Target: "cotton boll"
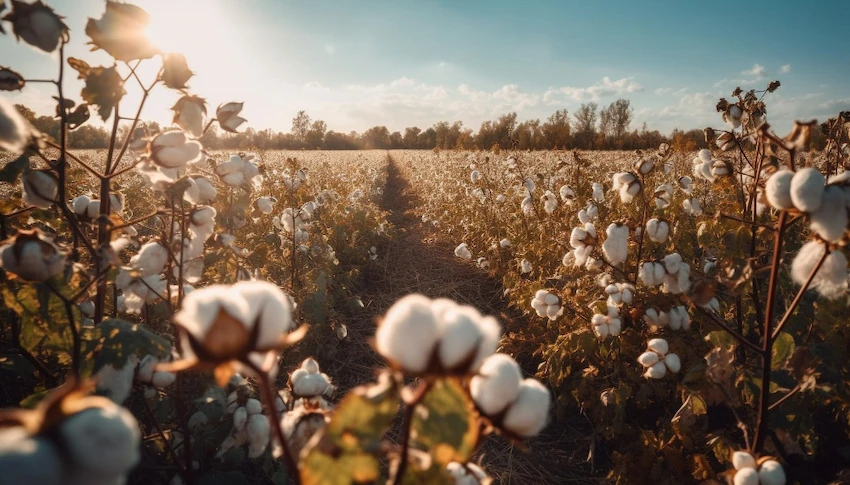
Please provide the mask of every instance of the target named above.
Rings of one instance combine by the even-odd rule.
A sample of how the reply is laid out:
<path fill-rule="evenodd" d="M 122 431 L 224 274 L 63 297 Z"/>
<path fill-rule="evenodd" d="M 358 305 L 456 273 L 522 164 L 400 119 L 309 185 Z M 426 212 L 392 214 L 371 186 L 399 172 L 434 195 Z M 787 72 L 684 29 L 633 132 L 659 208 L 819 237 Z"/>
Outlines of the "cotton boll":
<path fill-rule="evenodd" d="M 697 217 L 703 214 L 703 212 L 698 199 L 695 198 L 691 199 L 685 199 L 683 202 L 683 207 L 686 213 L 689 215 Z"/>
<path fill-rule="evenodd" d="M 575 261 L 575 255 L 573 251 L 568 251 L 562 258 L 562 265 L 566 267 L 568 267 L 573 266 L 573 265 Z"/>
<path fill-rule="evenodd" d="M 594 182 L 592 185 L 592 197 L 594 201 L 600 202 L 604 201 L 604 186 L 600 183 Z"/>
<path fill-rule="evenodd" d="M 433 349 L 439 339 L 437 322 L 432 310 L 430 300 L 422 295 L 408 295 L 399 300 L 388 310 L 375 335 L 376 345 L 378 352 L 387 359 L 395 363 L 404 371 L 415 373 L 423 372 L 427 367 Z"/>
<path fill-rule="evenodd" d="M 785 485 L 787 480 L 784 470 L 780 463 L 774 460 L 765 460 L 759 469 L 758 474 L 760 485 Z"/>
<path fill-rule="evenodd" d="M 535 191 L 536 187 L 536 186 L 533 180 L 529 177 L 526 177 L 524 181 L 524 185 L 529 195 L 529 196 Z"/>
<path fill-rule="evenodd" d="M 710 150 L 706 149 L 702 149 L 698 152 L 697 156 L 700 161 L 704 163 L 710 163 L 712 160 L 712 155 Z"/>
<path fill-rule="evenodd" d="M 665 221 L 661 221 L 654 218 L 647 221 L 646 228 L 647 234 L 651 241 L 659 243 L 663 243 L 666 241 L 669 234 L 669 224 Z"/>
<path fill-rule="evenodd" d="M 243 406 L 238 406 L 233 415 L 233 426 L 234 430 L 239 431 L 243 430 L 247 422 L 248 416 L 247 409 Z"/>
<path fill-rule="evenodd" d="M 23 201 L 28 205 L 43 209 L 46 209 L 52 206 L 57 197 L 58 191 L 57 179 L 53 175 L 46 171 L 36 170 L 23 174 L 21 178 L 23 189 Z"/>
<path fill-rule="evenodd" d="M 520 263 L 520 270 L 522 274 L 526 274 L 531 272 L 532 271 L 532 267 L 531 263 L 527 259 L 523 259 Z"/>
<path fill-rule="evenodd" d="M 505 354 L 495 354 L 484 360 L 479 370 L 479 374 L 473 377 L 470 382 L 470 393 L 477 406 L 486 414 L 491 416 L 501 413 L 508 405 L 516 400 L 519 393 L 522 376 L 518 365 L 514 359 Z"/>
<path fill-rule="evenodd" d="M 819 209 L 822 203 L 825 187 L 825 179 L 822 173 L 816 169 L 811 167 L 807 167 L 798 171 L 793 175 L 790 186 L 790 194 L 791 200 L 797 209 L 804 212 L 813 212 Z"/>
<path fill-rule="evenodd" d="M 438 356 L 443 369 L 453 369 L 473 355 L 481 336 L 477 320 L 481 318 L 480 314 L 476 315 L 477 311 L 470 307 L 456 306 L 445 311 L 440 317 L 441 337 L 438 349 Z"/>
<path fill-rule="evenodd" d="M 657 353 L 651 351 L 647 351 L 640 355 L 637 360 L 640 364 L 645 367 L 650 367 L 654 365 L 660 361 L 660 359 Z"/>
<path fill-rule="evenodd" d="M 575 198 L 575 194 L 574 190 L 570 187 L 566 185 L 560 187 L 559 194 L 562 200 L 566 204 L 572 204 L 573 199 Z"/>
<path fill-rule="evenodd" d="M 653 351 L 657 353 L 662 356 L 666 354 L 669 350 L 668 343 L 665 339 L 657 338 L 649 340 L 647 345 L 648 349 Z"/>
<path fill-rule="evenodd" d="M 603 252 L 606 258 L 612 265 L 616 265 L 626 261 L 628 254 L 628 227 L 621 224 L 611 223 L 606 230 L 607 238 L 602 246 Z"/>
<path fill-rule="evenodd" d="M 618 336 L 621 332 L 622 324 L 622 320 L 619 318 L 609 318 L 608 326 L 609 332 L 611 336 Z"/>
<path fill-rule="evenodd" d="M 113 365 L 109 364 L 102 367 L 98 372 L 96 376 L 97 382 L 97 389 L 104 392 L 111 400 L 117 404 L 122 404 L 130 396 L 132 389 L 133 379 L 136 367 L 139 361 L 135 354 L 128 357 L 123 367 L 116 369 Z"/>
<path fill-rule="evenodd" d="M 848 212 L 844 190 L 842 188 L 833 185 L 826 188 L 824 192 L 821 205 L 817 210 L 810 213 L 810 217 L 811 229 L 824 239 L 830 242 L 837 243 L 840 241 L 848 226 Z"/>
<path fill-rule="evenodd" d="M 581 248 L 585 246 L 584 242 L 588 235 L 587 231 L 585 229 L 578 227 L 572 229 L 569 242 L 572 248 Z"/>
<path fill-rule="evenodd" d="M 72 208 L 74 212 L 78 215 L 83 216 L 87 215 L 88 207 L 91 201 L 90 196 L 82 195 L 75 198 L 72 202 Z"/>
<path fill-rule="evenodd" d="M 523 213 L 527 216 L 532 216 L 534 213 L 534 204 L 533 200 L 530 196 L 524 198 L 521 203 L 521 209 Z"/>
<path fill-rule="evenodd" d="M 663 362 L 659 362 L 647 368 L 644 374 L 644 377 L 654 379 L 659 379 L 663 378 L 666 374 L 667 368 Z"/>
<path fill-rule="evenodd" d="M 835 299 L 846 293 L 848 281 L 848 262 L 843 252 L 839 250 L 833 250 L 826 258 L 810 284 L 810 288 L 817 290 L 823 296 L 830 299 Z M 792 263 L 791 272 L 792 278 L 796 284 L 803 285 L 826 250 L 824 244 L 816 241 L 809 241 L 802 247 Z"/>
<path fill-rule="evenodd" d="M 791 196 L 791 183 L 795 173 L 787 169 L 783 169 L 776 172 L 768 178 L 765 188 L 765 195 L 770 205 L 779 210 L 785 210 L 793 208 L 794 206 Z"/>
<path fill-rule="evenodd" d="M 519 387 L 518 395 L 516 399 L 507 410 L 501 425 L 508 430 L 524 438 L 529 438 L 537 435 L 546 426 L 549 408 L 551 404 L 551 395 L 548 389 L 535 379 L 523 379 Z"/>
<path fill-rule="evenodd" d="M 155 241 L 147 243 L 141 247 L 138 253 L 130 259 L 130 265 L 140 270 L 143 277 L 161 273 L 168 261 L 169 255 L 168 251 L 163 245 Z"/>
<path fill-rule="evenodd" d="M 664 363 L 667 368 L 673 373 L 677 373 L 681 368 L 681 363 L 679 357 L 674 353 L 670 353 L 664 357 Z"/>
<path fill-rule="evenodd" d="M 642 282 L 646 285 L 652 287 L 657 285 L 654 272 L 654 266 L 653 262 L 648 261 L 641 264 L 639 273 L 639 277 Z"/>
<path fill-rule="evenodd" d="M 558 203 L 557 197 L 550 191 L 547 190 L 543 197 L 541 199 L 544 205 L 544 209 L 547 214 L 551 214 L 557 209 Z"/>
<path fill-rule="evenodd" d="M 733 485 L 760 485 L 758 473 L 755 469 L 751 468 L 744 468 L 736 472 L 733 479 Z"/>
<path fill-rule="evenodd" d="M 151 384 L 157 389 L 164 389 L 174 383 L 176 379 L 176 375 L 171 372 L 155 372 L 152 377 Z"/>
<path fill-rule="evenodd" d="M 132 414 L 124 408 L 116 405 L 105 407 L 96 407 L 80 412 L 65 420 L 60 427 L 60 432 L 67 446 L 66 452 L 76 465 L 94 474 L 120 475 L 125 473 L 138 463 L 140 459 L 139 445 L 140 435 L 138 424 Z"/>
<path fill-rule="evenodd" d="M 466 243 L 462 243 L 456 247 L 454 252 L 457 257 L 468 260 L 472 259 L 472 253 L 470 252 Z"/>
<path fill-rule="evenodd" d="M 254 414 L 248 418 L 246 428 L 249 444 L 249 458 L 256 458 L 263 454 L 270 440 L 270 429 L 267 417 L 262 414 Z"/>
<path fill-rule="evenodd" d="M 735 470 L 741 470 L 746 468 L 750 468 L 755 469 L 757 465 L 755 459 L 752 454 L 746 451 L 735 451 L 732 455 L 732 463 Z"/>
<path fill-rule="evenodd" d="M 688 195 L 692 193 L 692 185 L 693 181 L 691 177 L 687 176 L 684 176 L 678 179 L 679 186 L 684 193 L 688 194 Z"/>

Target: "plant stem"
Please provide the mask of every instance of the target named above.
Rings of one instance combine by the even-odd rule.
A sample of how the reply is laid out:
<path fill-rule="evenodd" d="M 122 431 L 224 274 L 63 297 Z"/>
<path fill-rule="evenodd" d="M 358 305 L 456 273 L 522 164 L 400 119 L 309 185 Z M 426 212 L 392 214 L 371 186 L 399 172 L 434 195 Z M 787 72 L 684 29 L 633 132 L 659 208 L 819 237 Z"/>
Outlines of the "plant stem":
<path fill-rule="evenodd" d="M 792 302 L 789 306 L 784 315 L 773 331 L 771 338 L 775 339 L 779 334 L 802 299 L 803 296 L 808 289 L 812 281 L 830 253 L 829 249 L 825 247 L 824 249 L 824 253 L 810 273 L 805 283 L 800 289 Z"/>
<path fill-rule="evenodd" d="M 272 380 L 269 376 L 268 373 L 251 362 L 246 360 L 245 364 L 259 377 L 260 381 L 261 394 L 267 409 L 267 416 L 283 451 L 283 459 L 287 470 L 294 479 L 295 484 L 300 483 L 299 472 L 296 458 L 290 449 L 288 441 L 284 433 L 277 415 L 275 404 L 275 392 Z"/>
<path fill-rule="evenodd" d="M 413 415 L 416 407 L 424 397 L 431 385 L 430 381 L 425 380 L 419 382 L 414 392 L 409 401 L 405 400 L 405 406 L 402 425 L 402 447 L 398 465 L 393 478 L 393 485 L 399 485 L 402 483 L 408 460 Z"/>
<path fill-rule="evenodd" d="M 147 414 L 153 423 L 161 440 L 163 443 L 177 468 L 179 473 L 183 479 L 188 481 L 185 468 L 181 462 L 171 442 L 166 437 L 163 428 L 156 418 L 146 398 L 142 397 L 142 401 Z M 184 440 L 190 438 L 184 436 Z"/>
<path fill-rule="evenodd" d="M 768 422 L 772 351 L 774 341 L 771 330 L 774 316 L 775 302 L 779 276 L 783 242 L 787 219 L 787 211 L 780 211 L 778 226 L 774 241 L 774 248 L 766 304 L 764 324 L 762 334 L 762 369 L 761 388 L 756 429 L 751 451 L 756 452 L 761 449 L 766 435 Z"/>

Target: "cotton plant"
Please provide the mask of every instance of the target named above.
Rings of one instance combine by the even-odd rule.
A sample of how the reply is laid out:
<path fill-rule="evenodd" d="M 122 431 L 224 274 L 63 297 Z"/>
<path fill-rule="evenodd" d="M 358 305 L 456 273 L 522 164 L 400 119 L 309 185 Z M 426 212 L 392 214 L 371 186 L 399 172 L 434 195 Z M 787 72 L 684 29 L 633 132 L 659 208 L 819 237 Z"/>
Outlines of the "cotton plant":
<path fill-rule="evenodd" d="M 541 289 L 536 292 L 529 305 L 532 307 L 539 317 L 554 320 L 563 315 L 564 309 L 560 297 L 556 294 L 545 289 Z"/>
<path fill-rule="evenodd" d="M 472 258 L 472 254 L 468 247 L 466 243 L 461 243 L 455 248 L 454 252 L 455 256 L 462 259 L 471 260 Z"/>
<path fill-rule="evenodd" d="M 749 451 L 734 451 L 731 457 L 731 461 L 734 468 L 730 473 L 733 485 L 785 485 L 787 481 L 785 472 L 781 464 L 773 458 L 768 456 L 762 457 L 757 460 Z"/>
<path fill-rule="evenodd" d="M 591 326 L 593 331 L 596 336 L 603 339 L 610 336 L 614 337 L 619 336 L 622 328 L 622 320 L 617 306 L 607 305 L 607 312 L 594 314 L 591 320 Z"/>

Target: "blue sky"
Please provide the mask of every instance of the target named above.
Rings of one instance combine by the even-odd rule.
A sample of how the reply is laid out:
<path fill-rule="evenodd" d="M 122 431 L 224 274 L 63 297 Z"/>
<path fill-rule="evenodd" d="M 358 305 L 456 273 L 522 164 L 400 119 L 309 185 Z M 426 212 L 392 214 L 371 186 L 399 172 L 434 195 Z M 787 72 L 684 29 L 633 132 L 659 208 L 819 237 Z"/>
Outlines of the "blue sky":
<path fill-rule="evenodd" d="M 667 133 L 674 127 L 697 128 L 720 123 L 713 107 L 719 97 L 728 95 L 737 84 L 744 88 L 763 88 L 770 80 L 779 79 L 783 86 L 768 102 L 768 118 L 781 134 L 796 119 L 824 118 L 850 107 L 850 52 L 844 39 L 850 2 L 838 0 L 807 3 L 786 1 L 715 2 L 653 1 L 456 1 L 180 0 L 138 0 L 155 17 L 150 29 L 153 40 L 166 50 L 184 51 L 197 75 L 189 85 L 213 105 L 232 100 L 245 100 L 245 115 L 252 127 L 288 130 L 293 115 L 301 108 L 336 131 L 362 130 L 378 124 L 398 131 L 407 126 L 428 126 L 440 120 L 460 120 L 476 131 L 482 121 L 515 110 L 521 119 L 544 118 L 561 107 L 573 112 L 582 102 L 594 101 L 605 106 L 621 96 L 630 99 L 635 110 L 634 128 L 643 123 Z M 104 8 L 101 0 L 47 0 L 67 18 L 73 34 L 69 53 L 97 62 L 108 62 L 105 55 L 87 55 L 83 30 L 86 16 L 98 17 Z M 6 37 L 0 39 L 0 62 L 34 79 L 54 74 L 56 61 Z M 48 85 L 34 85 L 12 98 L 46 114 L 51 110 Z M 164 89 L 151 100 L 143 116 L 166 123 L 176 94 Z"/>

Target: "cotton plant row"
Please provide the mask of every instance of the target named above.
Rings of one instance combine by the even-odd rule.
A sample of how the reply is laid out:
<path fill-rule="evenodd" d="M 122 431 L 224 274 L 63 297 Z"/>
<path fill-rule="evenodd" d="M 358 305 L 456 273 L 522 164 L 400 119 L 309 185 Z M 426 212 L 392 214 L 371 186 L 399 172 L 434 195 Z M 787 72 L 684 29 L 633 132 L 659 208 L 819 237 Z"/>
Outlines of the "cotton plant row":
<path fill-rule="evenodd" d="M 423 187 L 422 221 L 433 225 L 440 236 L 458 245 L 454 254 L 501 278 L 512 304 L 528 316 L 501 345 L 516 352 L 540 353 L 540 340 L 546 340 L 539 375 L 564 394 L 578 392 L 577 397 L 556 400 L 558 407 L 591 409 L 600 432 L 615 436 L 612 444 L 623 453 L 637 453 L 633 441 L 618 442 L 614 429 L 628 429 L 633 423 L 592 404 L 614 389 L 626 394 L 615 405 L 647 406 L 647 395 L 664 392 L 669 400 L 683 396 L 685 408 L 707 398 L 731 407 L 743 399 L 755 408 L 751 418 L 730 430 L 735 437 L 721 442 L 726 449 L 744 448 L 754 456 L 778 453 L 766 438 L 766 417 L 779 405 L 792 409 L 804 399 L 794 381 L 817 370 L 818 361 L 789 359 L 806 334 L 838 347 L 849 337 L 829 312 L 845 312 L 848 293 L 848 220 L 847 147 L 849 117 L 845 112 L 821 125 L 798 123 L 788 137 L 778 137 L 767 123 L 765 98 L 779 86 L 773 82 L 763 91 L 735 91 L 732 101 L 722 100 L 716 105 L 726 127 L 705 130 L 707 149 L 674 154 L 668 146 L 637 153 L 489 152 L 392 152 L 414 184 Z M 713 470 L 732 467 L 728 452 L 720 452 L 720 441 L 698 443 L 693 460 L 714 452 Z M 809 440 L 816 423 L 807 417 L 797 417 L 783 430 Z M 763 394 L 727 384 L 737 374 L 773 387 Z M 806 152 L 807 138 L 818 129 L 829 139 L 823 152 Z M 767 467 L 765 483 L 786 483 L 784 466 L 775 460 Z M 788 481 L 811 482 L 813 473 L 836 473 L 827 465 L 817 471 L 791 470 Z M 625 480 L 644 472 L 636 463 L 625 463 L 610 475 Z M 827 327 L 810 329 L 798 306 L 829 322 Z M 739 473 L 741 483 L 751 483 L 759 468 Z M 817 459 L 828 450 L 818 448 L 805 451 Z M 603 379 L 601 375 L 631 376 L 626 381 Z M 776 388 L 777 371 L 782 375 L 787 389 Z M 779 291 L 788 296 L 784 303 L 776 304 Z M 850 376 L 829 377 L 837 384 Z M 687 431 L 672 430 L 683 441 Z M 682 387 L 683 375 L 693 384 Z M 736 346 L 741 356 L 727 353 Z M 658 426 L 647 421 L 640 429 Z M 778 308 L 766 312 L 769 301 Z M 655 436 L 671 431 L 663 427 Z"/>

